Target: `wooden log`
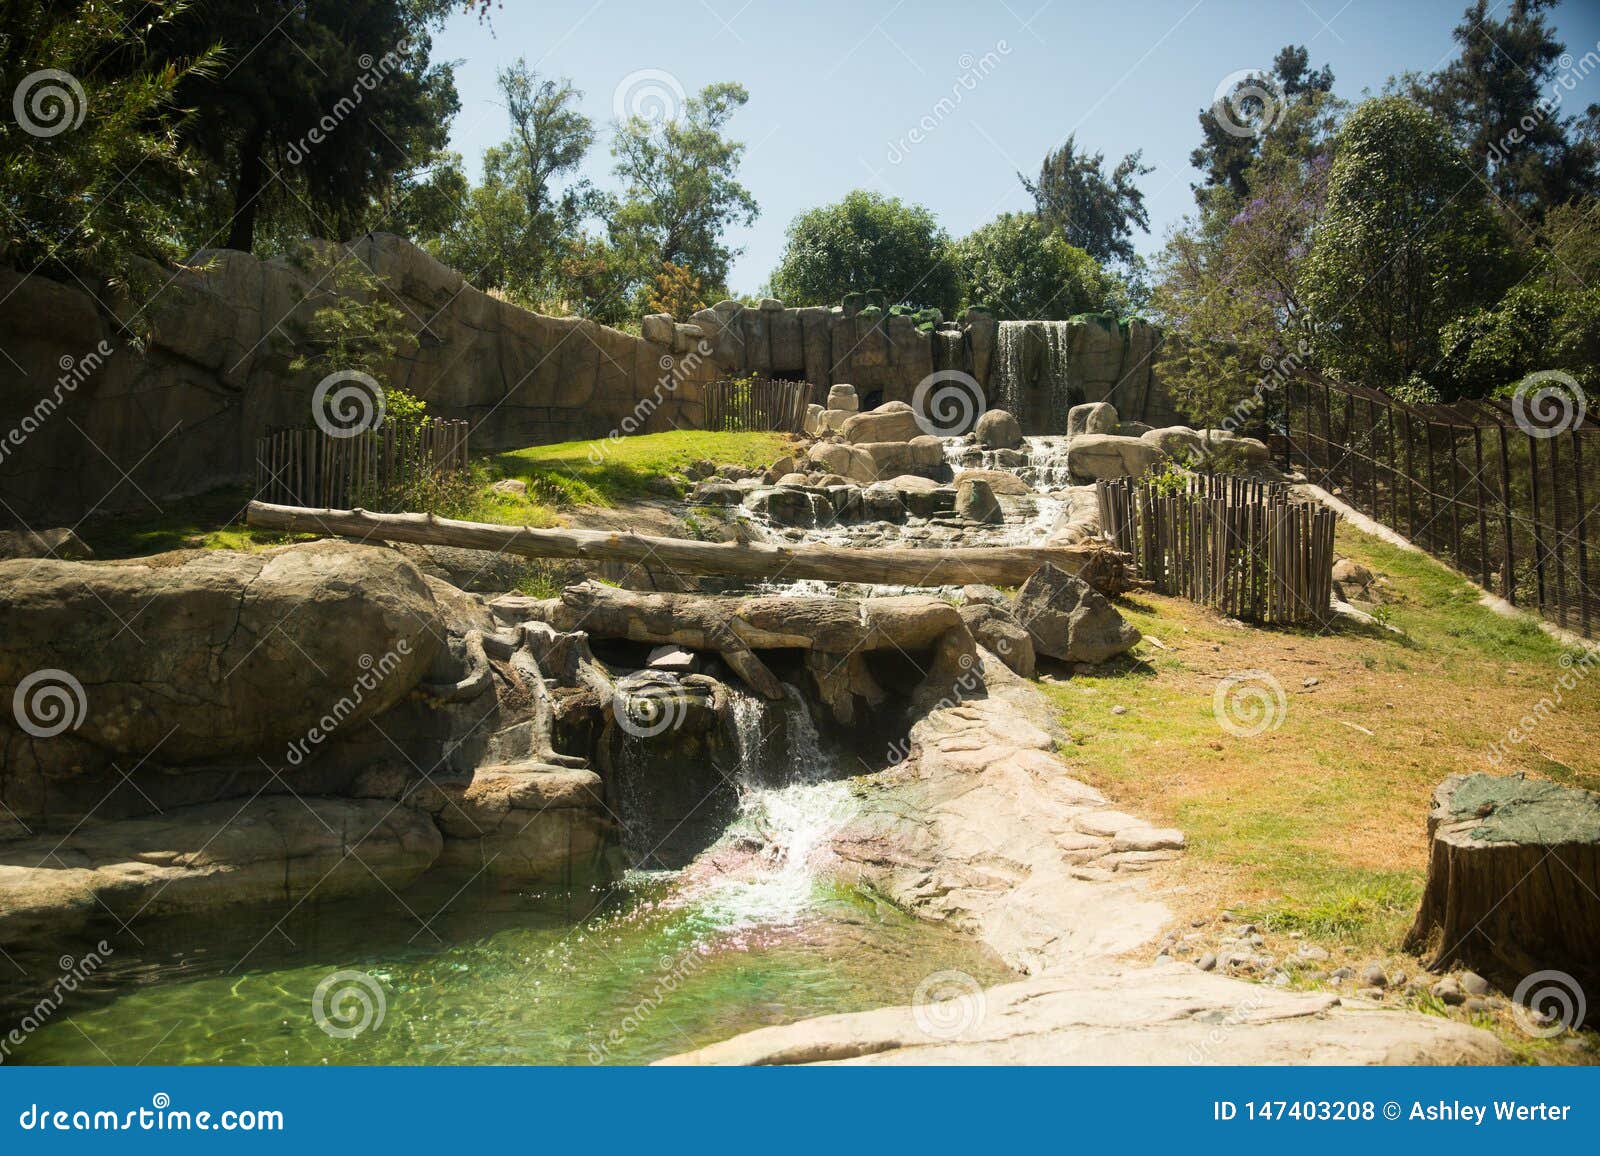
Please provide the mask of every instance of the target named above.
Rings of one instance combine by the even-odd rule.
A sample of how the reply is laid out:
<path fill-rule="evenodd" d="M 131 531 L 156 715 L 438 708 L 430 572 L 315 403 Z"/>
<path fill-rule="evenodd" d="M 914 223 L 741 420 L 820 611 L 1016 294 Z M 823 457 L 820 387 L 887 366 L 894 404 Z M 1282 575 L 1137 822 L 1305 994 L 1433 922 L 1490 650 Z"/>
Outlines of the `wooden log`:
<path fill-rule="evenodd" d="M 1420 909 L 1405 942 L 1406 949 L 1431 954 L 1427 967 L 1438 970 L 1459 964 L 1473 967 L 1509 991 L 1529 976 L 1542 971 L 1564 972 L 1590 992 L 1600 980 L 1600 794 L 1541 781 L 1479 774 L 1449 777 L 1435 791 L 1429 816 L 1430 862 Z"/>
<path fill-rule="evenodd" d="M 1077 576 L 1109 596 L 1134 585 L 1123 554 L 1101 541 L 1058 546 L 927 549 L 858 549 L 813 545 L 788 547 L 757 543 L 715 543 L 611 531 L 530 528 L 459 521 L 422 514 L 377 514 L 362 510 L 320 509 L 252 502 L 247 512 L 248 525 L 275 530 L 489 550 L 531 557 L 634 562 L 685 573 L 726 575 L 756 579 L 810 579 L 838 582 L 922 586 L 973 584 L 1019 586 L 1046 562 Z"/>

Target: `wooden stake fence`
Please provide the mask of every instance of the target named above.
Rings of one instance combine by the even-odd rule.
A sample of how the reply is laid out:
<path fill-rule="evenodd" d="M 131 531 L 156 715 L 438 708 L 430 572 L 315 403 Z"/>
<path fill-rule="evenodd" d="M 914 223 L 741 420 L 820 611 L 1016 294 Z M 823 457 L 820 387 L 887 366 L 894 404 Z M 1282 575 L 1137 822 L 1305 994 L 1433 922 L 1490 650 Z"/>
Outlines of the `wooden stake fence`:
<path fill-rule="evenodd" d="M 802 433 L 811 391 L 809 383 L 770 379 L 722 380 L 706 384 L 704 395 L 706 429 L 714 431 L 769 431 Z"/>
<path fill-rule="evenodd" d="M 1186 492 L 1162 493 L 1155 485 L 1123 479 L 1097 481 L 1102 526 L 1118 548 L 1133 556 L 1135 573 L 1161 592 L 1189 598 L 1235 618 L 1266 623 L 1289 624 L 1324 621 L 1331 599 L 1335 514 L 1313 503 L 1292 500 L 1288 488 L 1281 483 L 1224 475 L 1191 476 Z"/>
<path fill-rule="evenodd" d="M 428 473 L 467 468 L 469 423 L 463 420 L 432 420 L 417 426 L 386 423 L 379 429 L 343 437 L 332 436 L 316 428 L 280 430 L 257 439 L 256 454 L 256 500 L 285 505 L 349 507 L 400 491 L 406 484 Z"/>

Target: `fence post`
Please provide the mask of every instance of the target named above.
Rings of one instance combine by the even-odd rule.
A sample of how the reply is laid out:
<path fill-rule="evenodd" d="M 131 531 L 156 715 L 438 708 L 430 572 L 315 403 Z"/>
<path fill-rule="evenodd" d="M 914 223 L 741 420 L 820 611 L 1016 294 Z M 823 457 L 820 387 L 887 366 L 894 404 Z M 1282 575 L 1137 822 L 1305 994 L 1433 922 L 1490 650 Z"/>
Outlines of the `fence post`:
<path fill-rule="evenodd" d="M 1531 501 L 1532 507 L 1532 527 L 1534 539 L 1534 561 L 1536 578 L 1538 606 L 1541 613 L 1545 612 L 1547 602 L 1545 568 L 1547 553 L 1542 534 L 1537 440 L 1532 435 L 1524 434 L 1528 444 Z"/>
<path fill-rule="evenodd" d="M 1508 433 L 1502 419 L 1498 424 L 1501 480 L 1501 515 L 1504 551 L 1503 556 L 1502 593 L 1508 602 L 1515 605 L 1514 544 L 1514 532 L 1512 508 L 1511 478 L 1508 443 Z"/>
<path fill-rule="evenodd" d="M 1479 531 L 1479 565 L 1481 584 L 1486 591 L 1490 586 L 1488 563 L 1488 548 L 1486 507 L 1487 487 L 1484 481 L 1484 468 L 1481 426 L 1474 424 L 1473 431 L 1475 462 L 1475 471 L 1474 475 Z"/>
<path fill-rule="evenodd" d="M 1581 634 L 1590 638 L 1590 606 L 1588 565 L 1585 524 L 1587 508 L 1584 501 L 1582 453 L 1579 428 L 1575 425 L 1571 432 L 1574 486 L 1580 520 L 1575 531 L 1578 571 L 1577 580 L 1578 584 Z"/>

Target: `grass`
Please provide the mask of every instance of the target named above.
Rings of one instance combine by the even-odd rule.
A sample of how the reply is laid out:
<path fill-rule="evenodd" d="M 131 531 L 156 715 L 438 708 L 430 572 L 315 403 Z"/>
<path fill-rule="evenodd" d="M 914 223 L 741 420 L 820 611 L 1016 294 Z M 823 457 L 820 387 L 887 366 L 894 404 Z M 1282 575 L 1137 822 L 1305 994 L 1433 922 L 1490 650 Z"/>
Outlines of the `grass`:
<path fill-rule="evenodd" d="M 1507 733 L 1555 685 L 1563 648 L 1531 622 L 1501 617 L 1478 603 L 1478 590 L 1434 562 L 1341 526 L 1338 548 L 1387 578 L 1387 616 L 1405 635 L 1337 630 L 1326 633 L 1238 626 L 1183 600 L 1143 594 L 1125 600 L 1124 613 L 1149 639 L 1122 668 L 1047 686 L 1071 740 L 1065 753 L 1084 777 L 1130 808 L 1185 829 L 1190 847 L 1172 881 L 1195 915 L 1227 907 L 1281 933 L 1295 932 L 1335 949 L 1382 954 L 1395 951 L 1416 907 L 1426 864 L 1425 818 L 1432 790 L 1447 774 L 1476 771 L 1519 772 L 1600 790 L 1600 769 L 1589 750 L 1600 727 L 1600 683 L 1567 694 L 1522 743 L 1507 743 Z M 1284 705 L 1276 726 L 1253 738 L 1230 734 L 1212 710 L 1219 681 L 1236 672 L 1264 670 L 1282 687 Z"/>
<path fill-rule="evenodd" d="M 785 452 L 791 443 L 786 435 L 770 433 L 712 433 L 701 431 L 677 431 L 619 439 L 560 443 L 488 455 L 474 461 L 470 490 L 448 514 L 468 520 L 538 527 L 561 525 L 563 508 L 580 505 L 615 506 L 650 494 L 679 495 L 686 490 L 681 471 L 697 460 L 764 468 Z M 101 559 L 138 557 L 180 549 L 260 549 L 314 537 L 256 530 L 243 523 L 243 512 L 252 494 L 249 487 L 224 487 L 195 497 L 162 501 L 160 511 L 145 515 L 92 517 L 78 526 L 78 533 Z M 527 482 L 526 494 L 497 492 L 492 484 L 507 477 Z M 703 521 L 691 516 L 688 533 L 704 532 Z"/>
<path fill-rule="evenodd" d="M 683 494 L 682 470 L 697 460 L 765 468 L 790 448 L 789 436 L 776 433 L 721 433 L 681 430 L 658 434 L 537 446 L 495 455 L 490 462 L 500 477 L 518 478 L 528 482 L 530 494 L 553 505 L 614 505 L 621 501 L 664 493 Z"/>

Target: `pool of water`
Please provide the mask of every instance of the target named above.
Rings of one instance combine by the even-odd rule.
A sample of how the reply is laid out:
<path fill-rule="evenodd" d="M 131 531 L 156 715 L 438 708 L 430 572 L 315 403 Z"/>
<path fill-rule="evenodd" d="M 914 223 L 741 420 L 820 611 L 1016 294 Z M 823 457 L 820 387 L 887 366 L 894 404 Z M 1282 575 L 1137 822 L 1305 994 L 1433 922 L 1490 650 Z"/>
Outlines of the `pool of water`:
<path fill-rule="evenodd" d="M 752 868 L 733 875 L 631 872 L 615 884 L 536 894 L 440 891 L 328 905 L 297 913 L 273 931 L 276 913 L 138 929 L 143 947 L 119 939 L 116 954 L 7 1061 L 40 1064 L 573 1064 L 650 1062 L 758 1027 L 817 1015 L 911 1002 L 919 983 L 933 971 L 963 970 L 986 985 L 1009 977 L 1000 961 L 972 941 L 916 920 L 867 893 L 817 878 L 808 867 L 811 844 L 848 799 L 846 783 L 824 781 L 747 794 L 736 827 L 777 836 Z M 32 1002 L 13 989 L 7 1008 Z"/>

